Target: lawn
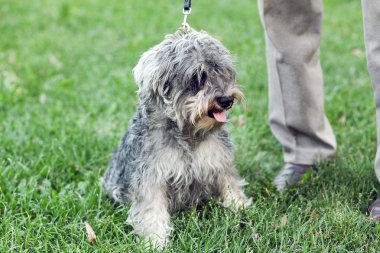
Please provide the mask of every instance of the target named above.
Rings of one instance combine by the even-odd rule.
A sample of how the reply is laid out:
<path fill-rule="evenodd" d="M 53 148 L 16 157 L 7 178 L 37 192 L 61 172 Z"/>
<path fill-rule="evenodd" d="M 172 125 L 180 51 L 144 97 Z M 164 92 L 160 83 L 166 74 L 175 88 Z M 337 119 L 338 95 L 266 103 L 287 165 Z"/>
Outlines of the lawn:
<path fill-rule="evenodd" d="M 144 51 L 161 41 L 165 34 L 174 32 L 182 22 L 182 1 L 143 1 L 139 0 L 117 1 L 31 0 L 27 1 L 1 0 L 0 13 L 0 252 L 143 252 L 144 248 L 125 221 L 129 206 L 114 206 L 106 198 L 99 181 L 119 140 L 127 128 L 136 108 L 136 87 L 131 72 L 139 57 Z M 240 173 L 249 183 L 245 190 L 254 200 L 253 207 L 234 213 L 212 202 L 204 207 L 172 215 L 175 231 L 166 252 L 379 252 L 380 225 L 370 222 L 366 208 L 379 189 L 373 168 L 376 145 L 375 112 L 371 86 L 366 67 L 360 5 L 359 0 L 335 0 L 323 1 L 325 10 L 322 49 L 322 61 L 325 77 L 325 108 L 337 137 L 339 148 L 337 155 L 331 162 L 320 165 L 318 176 L 306 180 L 298 187 L 281 194 L 277 193 L 271 183 L 276 173 L 282 165 L 282 149 L 271 134 L 267 121 L 267 82 L 264 37 L 257 10 L 256 1 L 244 0 L 233 2 L 227 0 L 213 1 L 193 1 L 193 11 L 189 21 L 194 28 L 205 30 L 218 38 L 236 56 L 239 82 L 244 89 L 248 101 L 233 108 L 228 126 L 236 147 L 236 163 Z M 89 222 L 98 237 L 95 244 L 88 244 L 84 222 Z"/>

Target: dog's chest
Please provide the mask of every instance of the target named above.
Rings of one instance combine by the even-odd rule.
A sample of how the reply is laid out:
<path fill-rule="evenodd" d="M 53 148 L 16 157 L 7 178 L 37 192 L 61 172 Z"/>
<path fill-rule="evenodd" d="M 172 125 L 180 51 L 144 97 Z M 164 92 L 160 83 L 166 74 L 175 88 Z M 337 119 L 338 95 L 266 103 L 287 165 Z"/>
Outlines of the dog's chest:
<path fill-rule="evenodd" d="M 219 177 L 224 177 L 227 171 L 231 170 L 233 165 L 233 158 L 232 151 L 229 146 L 216 136 L 211 136 L 206 139 L 201 141 L 192 149 L 183 149 L 182 161 L 177 160 L 177 165 L 167 181 L 170 198 L 173 200 L 171 209 L 178 210 L 197 203 L 199 204 L 206 200 L 219 195 L 220 190 L 218 186 Z"/>
<path fill-rule="evenodd" d="M 233 161 L 233 157 L 232 152 L 223 141 L 216 136 L 212 135 L 206 139 L 199 143 L 193 150 L 190 159 L 191 162 L 188 166 L 188 168 L 197 180 L 204 181 L 204 180 L 211 181 L 217 176 L 217 174 L 221 173 L 227 169 L 232 165 Z"/>

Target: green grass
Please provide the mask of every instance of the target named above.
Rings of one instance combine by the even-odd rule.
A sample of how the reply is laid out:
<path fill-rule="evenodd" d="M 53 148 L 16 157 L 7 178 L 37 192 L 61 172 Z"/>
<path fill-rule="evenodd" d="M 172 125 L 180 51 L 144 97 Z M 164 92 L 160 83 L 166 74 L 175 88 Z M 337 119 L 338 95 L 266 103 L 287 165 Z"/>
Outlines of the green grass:
<path fill-rule="evenodd" d="M 143 248 L 129 226 L 124 224 L 129 207 L 114 207 L 105 197 L 99 182 L 114 149 L 127 127 L 136 107 L 136 89 L 131 72 L 140 55 L 150 47 L 161 41 L 165 34 L 174 32 L 182 21 L 182 1 L 112 1 L 36 0 L 24 1 L 2 0 L 0 8 L 0 252 L 140 252 Z M 254 198 L 255 204 L 249 209 L 234 213 L 211 203 L 200 209 L 175 214 L 173 218 L 175 229 L 168 252 L 379 252 L 380 226 L 369 221 L 365 209 L 379 188 L 373 169 L 376 140 L 374 103 L 364 55 L 360 2 L 356 0 L 325 0 L 324 35 L 322 45 L 322 62 L 325 75 L 325 100 L 326 112 L 334 128 L 340 146 L 335 160 L 321 166 L 318 176 L 283 194 L 278 194 L 270 183 L 282 164 L 281 148 L 272 135 L 267 124 L 267 85 L 264 38 L 255 1 L 193 1 L 193 12 L 189 21 L 194 28 L 205 30 L 222 40 L 237 58 L 238 80 L 244 88 L 247 99 L 246 105 L 239 105 L 233 110 L 230 128 L 236 147 L 236 162 L 241 175 L 248 180 L 247 193 Z M 87 243 L 84 222 L 91 223 L 99 240 L 94 246 Z M 244 126 L 237 123 L 239 118 L 245 121 Z"/>

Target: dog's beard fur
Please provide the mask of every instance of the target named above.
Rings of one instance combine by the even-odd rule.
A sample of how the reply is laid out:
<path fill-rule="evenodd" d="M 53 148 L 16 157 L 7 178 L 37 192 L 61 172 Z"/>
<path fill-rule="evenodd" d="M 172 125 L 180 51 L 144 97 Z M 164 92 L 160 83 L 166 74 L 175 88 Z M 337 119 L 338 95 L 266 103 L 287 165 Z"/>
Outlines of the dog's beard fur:
<path fill-rule="evenodd" d="M 221 43 L 203 32 L 179 32 L 167 36 L 161 43 L 144 53 L 134 69 L 135 80 L 139 86 L 138 95 L 138 110 L 128 131 L 115 152 L 104 178 L 104 185 L 110 197 L 118 203 L 132 202 L 128 220 L 137 234 L 146 236 L 159 246 L 163 246 L 170 234 L 171 229 L 169 213 L 214 198 L 221 200 L 224 206 L 244 207 L 250 203 L 242 191 L 243 181 L 238 176 L 233 163 L 233 149 L 227 133 L 223 128 L 226 118 L 226 112 L 234 102 L 222 107 L 220 97 L 230 97 L 232 101 L 242 99 L 243 95 L 235 80 L 235 69 L 231 56 Z"/>
<path fill-rule="evenodd" d="M 213 129 L 221 127 L 224 123 L 217 120 L 213 117 L 209 117 L 212 111 L 220 111 L 226 113 L 224 108 L 223 108 L 217 103 L 215 98 L 223 96 L 221 93 L 210 92 L 209 89 L 211 89 L 212 83 L 205 88 L 201 90 L 195 96 L 187 98 L 182 109 L 182 117 L 177 118 L 177 122 L 184 121 L 191 125 L 192 133 L 195 135 L 200 132 L 204 134 Z M 238 85 L 231 85 L 225 93 L 226 94 L 230 94 L 234 100 L 239 100 L 243 99 L 243 94 L 237 86 Z"/>

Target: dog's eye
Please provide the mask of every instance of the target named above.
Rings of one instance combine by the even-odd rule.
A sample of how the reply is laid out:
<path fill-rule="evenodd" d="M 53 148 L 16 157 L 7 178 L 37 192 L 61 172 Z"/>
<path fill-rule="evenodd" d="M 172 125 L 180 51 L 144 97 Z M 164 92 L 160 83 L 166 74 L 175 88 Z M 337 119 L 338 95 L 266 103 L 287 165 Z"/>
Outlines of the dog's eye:
<path fill-rule="evenodd" d="M 205 85 L 207 78 L 207 74 L 204 72 L 202 72 L 199 82 L 200 89 L 201 87 L 202 89 Z"/>
<path fill-rule="evenodd" d="M 205 87 L 207 78 L 207 74 L 205 72 L 201 72 L 200 74 L 197 73 L 192 76 L 191 81 L 191 82 L 187 88 L 192 94 L 193 95 L 197 94 L 197 93 Z"/>
<path fill-rule="evenodd" d="M 192 79 L 192 89 L 196 92 L 204 88 L 207 78 L 207 74 L 204 72 L 203 72 L 199 75 L 194 75 Z"/>

